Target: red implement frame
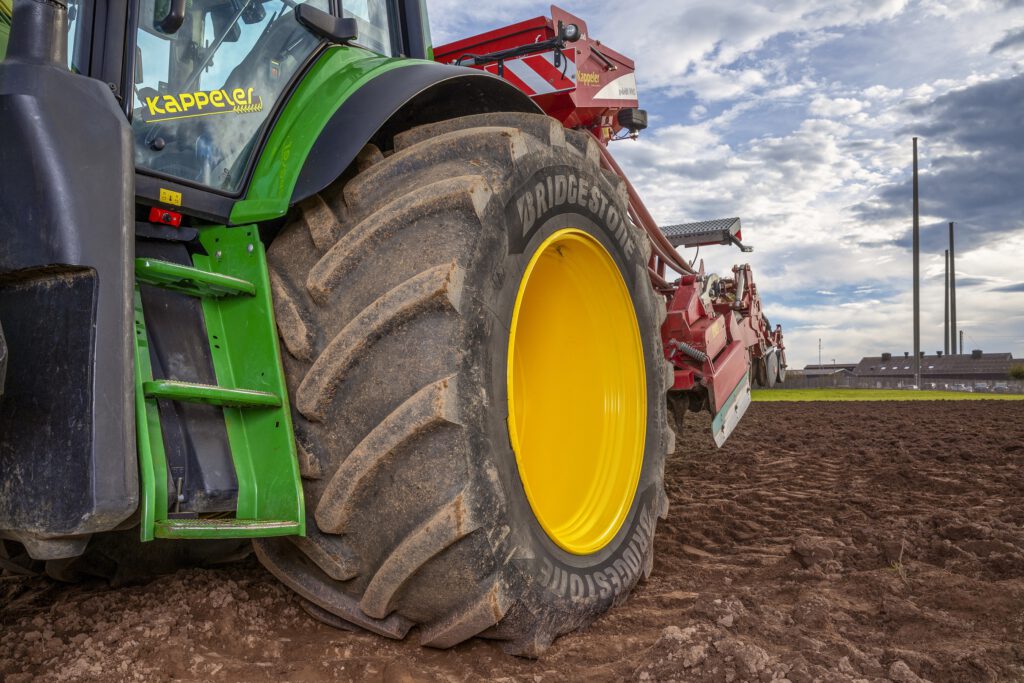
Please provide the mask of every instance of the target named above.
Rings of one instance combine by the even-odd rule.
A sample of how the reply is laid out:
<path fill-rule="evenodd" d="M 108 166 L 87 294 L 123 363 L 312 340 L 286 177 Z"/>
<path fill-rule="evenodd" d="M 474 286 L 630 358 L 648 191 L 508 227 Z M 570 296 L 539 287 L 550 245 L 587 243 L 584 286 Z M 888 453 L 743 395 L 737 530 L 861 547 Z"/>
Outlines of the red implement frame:
<path fill-rule="evenodd" d="M 622 178 L 628 191 L 630 218 L 648 235 L 653 251 L 647 268 L 654 288 L 666 298 L 667 316 L 661 331 L 665 356 L 674 366 L 674 381 L 671 391 L 689 395 L 691 409 L 707 408 L 714 417 L 715 442 L 721 446 L 749 403 L 749 378 L 769 387 L 784 379 L 786 363 L 781 326 L 772 329 L 764 313 L 749 265 L 734 266 L 731 279 L 703 273 L 703 263 L 696 272 L 661 231 L 633 186 L 610 153 L 608 143 L 625 132 L 618 112 L 638 107 L 633 61 L 592 38 L 584 21 L 552 5 L 550 17 L 539 17 L 435 48 L 435 60 L 444 63 L 458 63 L 498 74 L 531 96 L 543 110 L 569 128 L 589 131 L 599 142 L 603 167 Z M 578 41 L 560 40 L 571 23 L 578 27 Z M 633 138 L 638 131 L 626 131 Z"/>

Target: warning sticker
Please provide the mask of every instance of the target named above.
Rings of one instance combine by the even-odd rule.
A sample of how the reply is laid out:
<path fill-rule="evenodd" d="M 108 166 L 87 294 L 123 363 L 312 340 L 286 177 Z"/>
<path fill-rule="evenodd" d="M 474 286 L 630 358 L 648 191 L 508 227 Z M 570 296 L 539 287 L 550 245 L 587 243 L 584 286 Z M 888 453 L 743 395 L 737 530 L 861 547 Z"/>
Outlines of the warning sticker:
<path fill-rule="evenodd" d="M 180 119 L 226 114 L 248 114 L 261 112 L 263 108 L 262 96 L 254 94 L 254 88 L 235 88 L 231 90 L 225 89 L 187 93 L 147 96 L 143 98 L 143 122 L 154 123 Z"/>
<path fill-rule="evenodd" d="M 159 200 L 161 203 L 170 204 L 176 206 L 182 206 L 182 193 L 163 188 L 160 188 L 159 195 Z"/>

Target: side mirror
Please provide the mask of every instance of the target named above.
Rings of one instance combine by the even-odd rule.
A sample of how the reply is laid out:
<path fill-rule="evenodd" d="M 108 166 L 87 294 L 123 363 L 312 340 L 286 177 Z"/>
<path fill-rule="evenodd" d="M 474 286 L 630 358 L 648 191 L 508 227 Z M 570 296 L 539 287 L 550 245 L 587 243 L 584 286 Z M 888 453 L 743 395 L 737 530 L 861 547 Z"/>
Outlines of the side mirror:
<path fill-rule="evenodd" d="M 140 84 L 144 81 L 143 60 L 141 47 L 136 46 L 135 51 L 134 76 L 134 82 L 136 85 Z"/>
<path fill-rule="evenodd" d="M 182 25 L 185 17 L 187 0 L 170 0 L 168 11 L 167 15 L 156 24 L 156 28 L 162 33 L 172 35 L 178 31 Z"/>
<path fill-rule="evenodd" d="M 352 18 L 340 18 L 323 11 L 307 3 L 298 5 L 295 9 L 295 15 L 298 22 L 313 33 L 331 42 L 338 44 L 344 44 L 356 39 L 358 35 L 358 25 L 356 20 Z"/>

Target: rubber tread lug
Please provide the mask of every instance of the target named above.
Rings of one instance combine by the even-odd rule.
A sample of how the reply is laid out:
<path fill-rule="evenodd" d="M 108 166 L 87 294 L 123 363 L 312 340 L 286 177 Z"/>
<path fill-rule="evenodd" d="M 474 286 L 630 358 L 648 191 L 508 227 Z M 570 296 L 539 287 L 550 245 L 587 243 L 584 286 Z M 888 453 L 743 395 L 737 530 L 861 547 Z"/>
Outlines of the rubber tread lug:
<path fill-rule="evenodd" d="M 323 475 L 322 468 L 318 459 L 312 452 L 300 442 L 296 441 L 296 445 L 298 461 L 301 478 L 309 480 L 317 480 L 322 479 Z"/>
<path fill-rule="evenodd" d="M 423 388 L 400 405 L 383 420 L 355 447 L 338 468 L 325 488 L 316 509 L 316 521 L 319 528 L 330 533 L 343 533 L 356 505 L 357 494 L 374 473 L 391 460 L 403 446 L 425 432 L 445 423 L 458 424 L 455 379 L 454 374 Z"/>
<path fill-rule="evenodd" d="M 307 537 L 288 537 L 293 544 L 316 564 L 322 571 L 333 579 L 340 581 L 346 581 L 358 576 L 357 560 L 351 552 L 344 548 L 340 539 L 329 539 L 322 534 L 313 529 L 307 529 Z"/>
<path fill-rule="evenodd" d="M 365 590 L 359 605 L 363 612 L 373 618 L 382 619 L 388 614 L 390 604 L 404 583 L 425 563 L 480 526 L 479 521 L 472 515 L 466 500 L 466 495 L 463 491 L 432 517 L 408 534 L 384 561 Z"/>
<path fill-rule="evenodd" d="M 423 188 L 422 192 L 410 193 L 402 196 L 358 224 L 328 250 L 310 271 L 306 281 L 306 287 L 313 299 L 322 304 L 326 302 L 347 273 L 366 258 L 374 246 L 382 243 L 418 219 L 430 213 L 423 210 L 427 204 L 434 212 L 447 211 L 460 206 L 472 211 L 478 218 L 482 217 L 491 196 L 490 190 L 486 182 L 478 176 L 462 176 L 436 182 Z"/>
<path fill-rule="evenodd" d="M 368 306 L 351 320 L 334 338 L 315 361 L 298 388 L 296 406 L 300 413 L 312 421 L 322 421 L 336 388 L 361 352 L 388 332 L 426 310 L 446 306 L 457 313 L 461 295 L 462 271 L 453 263 L 440 265 L 420 273 L 389 291 Z"/>
<path fill-rule="evenodd" d="M 454 613 L 424 628 L 421 634 L 420 641 L 422 645 L 444 649 L 449 648 L 474 636 L 499 623 L 505 615 L 512 603 L 506 592 L 504 582 L 496 577 L 491 588 L 478 598 Z"/>
<path fill-rule="evenodd" d="M 374 619 L 363 613 L 355 600 L 337 589 L 330 578 L 321 578 L 303 568 L 301 557 L 289 552 L 283 539 L 262 539 L 254 543 L 256 553 L 262 564 L 266 567 L 286 585 L 302 597 L 350 623 L 377 634 L 394 639 L 403 639 L 415 622 L 394 613 L 384 619 Z"/>
<path fill-rule="evenodd" d="M 424 125 L 400 133 L 395 136 L 394 143 L 396 153 L 448 133 L 473 128 L 490 128 L 501 127 L 516 128 L 539 139 L 546 145 L 561 146 L 565 144 L 565 128 L 561 123 L 547 115 L 511 112 L 495 112 L 472 115 Z"/>
<path fill-rule="evenodd" d="M 299 304 L 287 285 L 274 269 L 270 267 L 269 272 L 272 295 L 275 305 L 275 316 L 279 335 L 283 342 L 287 351 L 296 359 L 308 362 L 312 359 L 314 353 L 313 342 L 313 336 L 301 314 Z"/>
<path fill-rule="evenodd" d="M 526 154 L 531 147 L 523 133 L 516 128 L 478 128 L 447 133 L 433 140 L 425 148 L 413 147 L 390 156 L 386 163 L 375 166 L 357 177 L 344 187 L 345 203 L 352 207 L 381 206 L 394 197 L 392 188 L 398 188 L 402 194 L 408 194 L 411 188 L 416 188 L 412 195 L 422 198 L 426 196 L 422 188 L 432 180 L 437 181 L 438 166 L 447 160 L 471 155 L 479 159 L 474 165 L 481 173 L 497 180 L 502 174 L 503 170 Z M 485 173 L 489 166 L 491 173 Z"/>
<path fill-rule="evenodd" d="M 322 253 L 329 249 L 341 235 L 341 223 L 331 207 L 318 195 L 313 195 L 301 204 L 302 219 L 316 248 Z"/>

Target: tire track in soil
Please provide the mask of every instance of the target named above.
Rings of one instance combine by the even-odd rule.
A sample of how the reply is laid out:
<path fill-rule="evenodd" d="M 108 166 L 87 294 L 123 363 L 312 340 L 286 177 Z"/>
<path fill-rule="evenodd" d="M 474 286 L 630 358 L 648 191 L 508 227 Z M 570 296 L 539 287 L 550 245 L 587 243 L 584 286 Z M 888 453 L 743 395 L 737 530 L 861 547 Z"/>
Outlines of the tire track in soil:
<path fill-rule="evenodd" d="M 848 681 L 858 680 L 933 681 L 1024 680 L 1024 405 L 1011 402 L 916 403 L 755 404 L 724 450 L 716 450 L 705 435 L 707 418 L 688 414 L 687 432 L 666 470 L 671 512 L 657 529 L 655 573 L 626 602 L 586 630 L 560 639 L 539 662 L 509 657 L 494 643 L 477 640 L 448 651 L 433 651 L 364 634 L 332 630 L 306 616 L 293 596 L 250 559 L 222 569 L 187 569 L 145 584 L 112 589 L 100 583 L 66 586 L 42 578 L 0 577 L 0 672 L 6 681 L 53 680 L 221 680 L 502 680 L 551 681 L 571 680 Z"/>

